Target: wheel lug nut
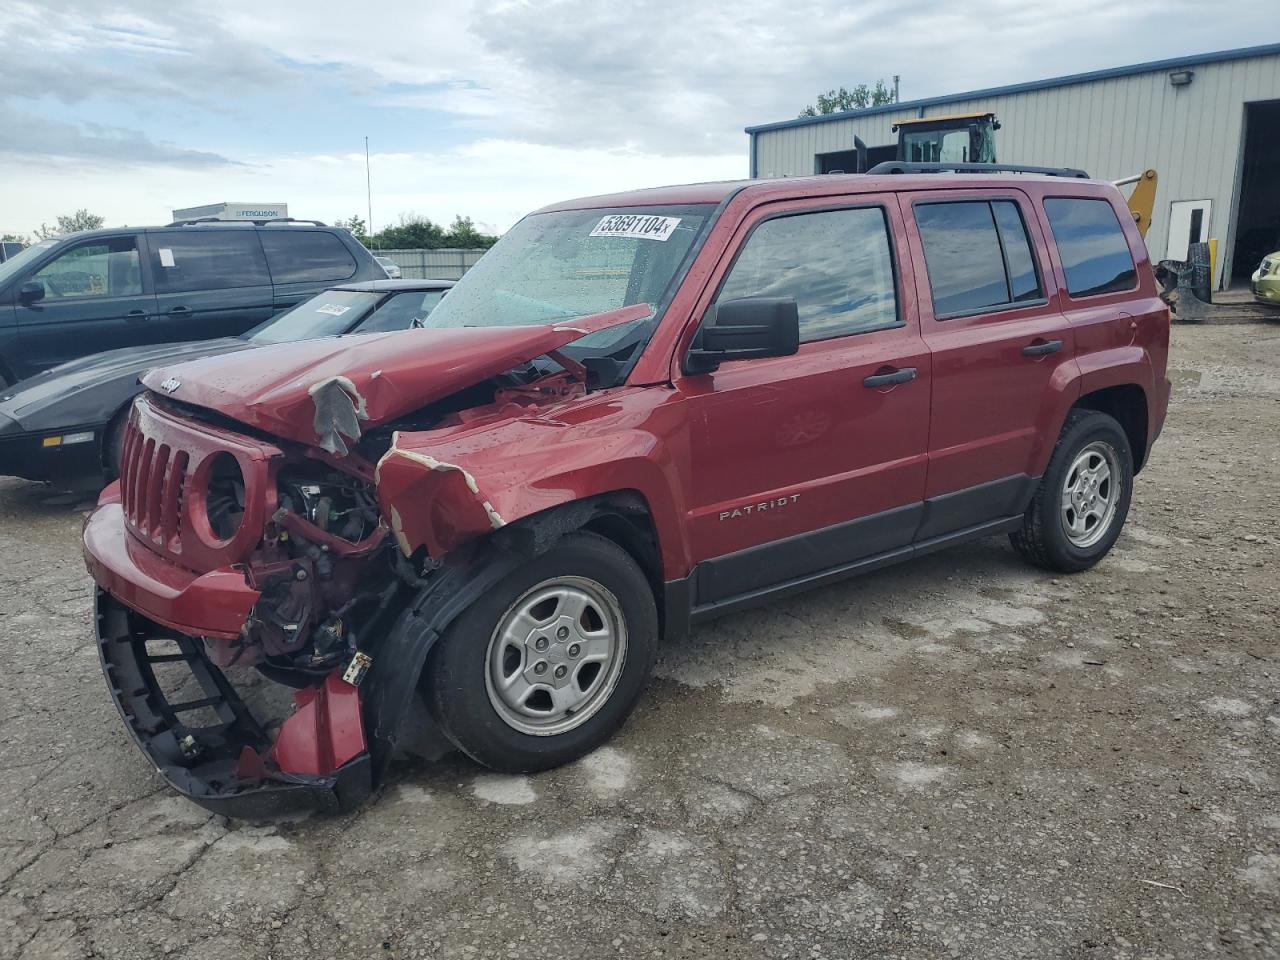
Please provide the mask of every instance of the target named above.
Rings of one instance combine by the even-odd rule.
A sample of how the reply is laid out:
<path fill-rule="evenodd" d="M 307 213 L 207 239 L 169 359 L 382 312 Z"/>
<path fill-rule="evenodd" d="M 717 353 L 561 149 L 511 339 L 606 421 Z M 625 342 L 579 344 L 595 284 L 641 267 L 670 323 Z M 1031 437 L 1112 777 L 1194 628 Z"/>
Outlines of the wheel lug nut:
<path fill-rule="evenodd" d="M 534 673 L 538 675 L 545 674 L 548 668 L 547 662 L 539 661 L 534 666 Z"/>
<path fill-rule="evenodd" d="M 566 666 L 561 665 L 556 668 L 554 675 L 557 679 L 563 679 L 567 674 L 568 671 Z"/>
<path fill-rule="evenodd" d="M 568 648 L 568 655 L 572 658 L 576 658 L 580 653 L 580 646 L 577 644 L 571 644 Z"/>
<path fill-rule="evenodd" d="M 569 629 L 565 626 L 560 626 L 557 631 L 557 635 L 558 639 L 562 640 L 566 639 L 569 635 Z"/>
<path fill-rule="evenodd" d="M 549 647 L 549 642 L 546 637 L 540 637 L 535 640 L 535 648 L 539 651 L 544 651 Z"/>

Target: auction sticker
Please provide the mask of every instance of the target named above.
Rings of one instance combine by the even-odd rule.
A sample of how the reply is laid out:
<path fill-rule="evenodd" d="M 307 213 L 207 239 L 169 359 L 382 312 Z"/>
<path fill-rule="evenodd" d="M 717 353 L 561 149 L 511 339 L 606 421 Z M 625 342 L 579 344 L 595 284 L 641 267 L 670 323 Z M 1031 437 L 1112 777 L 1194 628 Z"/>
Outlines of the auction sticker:
<path fill-rule="evenodd" d="M 613 237 L 643 239 L 662 241 L 668 240 L 680 222 L 680 218 L 671 217 L 627 214 L 629 215 L 608 215 L 602 218 L 588 236 L 595 237 Z"/>
<path fill-rule="evenodd" d="M 340 317 L 351 309 L 350 307 L 331 303 L 326 303 L 317 308 L 315 312 L 336 317 Z"/>

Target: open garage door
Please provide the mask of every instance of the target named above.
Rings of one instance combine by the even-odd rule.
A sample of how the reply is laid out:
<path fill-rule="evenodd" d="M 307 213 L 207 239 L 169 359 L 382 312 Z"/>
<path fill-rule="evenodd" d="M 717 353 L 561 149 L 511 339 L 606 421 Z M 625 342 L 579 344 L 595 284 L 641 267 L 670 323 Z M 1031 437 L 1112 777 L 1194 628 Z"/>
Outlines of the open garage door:
<path fill-rule="evenodd" d="M 1245 282 L 1266 254 L 1280 250 L 1280 101 L 1246 104 L 1243 168 L 1231 272 L 1232 282 Z"/>

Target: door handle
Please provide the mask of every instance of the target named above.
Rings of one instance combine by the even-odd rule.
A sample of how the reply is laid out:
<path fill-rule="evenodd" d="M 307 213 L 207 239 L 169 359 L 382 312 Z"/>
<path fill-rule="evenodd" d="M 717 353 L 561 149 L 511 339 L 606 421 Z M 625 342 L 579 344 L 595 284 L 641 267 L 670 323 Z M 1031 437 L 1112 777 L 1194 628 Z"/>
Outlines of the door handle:
<path fill-rule="evenodd" d="M 865 387 L 872 388 L 901 384 L 915 379 L 917 375 L 917 368 L 910 367 L 892 370 L 889 372 L 867 376 L 863 382 Z"/>
<path fill-rule="evenodd" d="M 1051 340 L 1047 341 L 1039 339 L 1028 346 L 1023 347 L 1021 352 L 1025 356 L 1032 357 L 1048 355 L 1058 352 L 1062 347 L 1064 343 L 1060 340 Z"/>
<path fill-rule="evenodd" d="M 190 307 L 180 305 L 171 307 L 166 311 L 170 315 L 175 315 L 179 316 L 189 314 L 192 312 Z"/>
<path fill-rule="evenodd" d="M 128 311 L 125 318 L 127 322 L 135 323 L 144 321 L 148 319 L 149 315 L 146 310 L 138 309 Z"/>

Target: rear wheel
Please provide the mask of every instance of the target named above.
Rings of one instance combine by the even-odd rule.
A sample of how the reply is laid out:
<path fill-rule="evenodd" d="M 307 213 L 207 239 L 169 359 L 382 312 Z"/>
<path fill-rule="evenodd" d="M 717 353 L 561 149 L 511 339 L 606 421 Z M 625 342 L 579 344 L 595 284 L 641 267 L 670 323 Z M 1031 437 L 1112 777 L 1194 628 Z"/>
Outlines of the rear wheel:
<path fill-rule="evenodd" d="M 613 542 L 592 533 L 575 533 L 498 583 L 453 622 L 435 650 L 423 680 L 428 706 L 450 740 L 479 763 L 502 772 L 529 772 L 560 766 L 589 752 L 619 729 L 640 696 L 656 655 L 658 630 L 656 604 L 648 580 L 632 558 Z"/>
<path fill-rule="evenodd" d="M 1077 572 L 1093 566 L 1110 550 L 1120 533 L 1129 508 L 1133 473 L 1133 461 L 1128 439 L 1121 425 L 1111 416 L 1091 410 L 1073 410 L 1068 416 L 1048 466 L 1024 518 L 1022 529 L 1009 536 L 1014 547 L 1025 558 L 1043 568 L 1064 572 Z"/>

